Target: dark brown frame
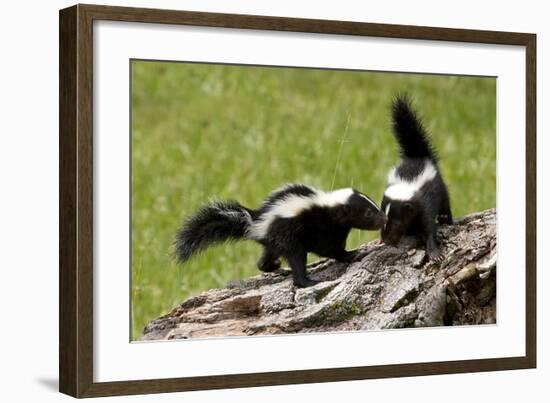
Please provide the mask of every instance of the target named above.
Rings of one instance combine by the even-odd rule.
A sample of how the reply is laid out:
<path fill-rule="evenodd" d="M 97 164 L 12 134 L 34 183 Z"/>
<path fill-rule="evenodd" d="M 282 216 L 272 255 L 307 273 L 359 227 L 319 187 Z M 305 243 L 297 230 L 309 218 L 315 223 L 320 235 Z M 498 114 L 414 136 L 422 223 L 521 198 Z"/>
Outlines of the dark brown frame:
<path fill-rule="evenodd" d="M 60 298 L 59 383 L 61 392 L 77 397 L 86 397 L 291 384 L 485 371 L 536 368 L 536 34 L 378 24 L 338 21 L 286 18 L 88 5 L 77 5 L 60 11 L 60 113 L 59 117 L 60 129 L 60 224 Z M 107 20 L 148 23 L 158 23 L 248 29 L 352 35 L 379 37 L 517 45 L 526 47 L 526 300 L 526 356 L 518 357 L 342 368 L 332 368 L 276 372 L 98 383 L 93 382 L 93 181 L 92 100 L 93 38 L 92 25 L 94 20 Z"/>

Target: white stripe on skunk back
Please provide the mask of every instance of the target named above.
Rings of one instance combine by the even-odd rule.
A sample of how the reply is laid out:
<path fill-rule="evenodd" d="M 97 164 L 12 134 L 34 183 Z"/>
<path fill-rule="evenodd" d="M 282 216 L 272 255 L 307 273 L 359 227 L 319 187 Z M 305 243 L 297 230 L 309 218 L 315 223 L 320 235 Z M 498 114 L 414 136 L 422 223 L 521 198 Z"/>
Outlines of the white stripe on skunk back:
<path fill-rule="evenodd" d="M 428 160 L 425 160 L 425 164 L 421 173 L 411 180 L 408 180 L 399 176 L 395 167 L 390 171 L 388 177 L 388 186 L 383 194 L 391 200 L 399 200 L 404 201 L 412 199 L 416 192 L 422 188 L 427 183 L 435 178 L 437 174 L 437 170 L 432 161 Z"/>
<path fill-rule="evenodd" d="M 323 207 L 332 207 L 345 204 L 354 192 L 353 188 L 345 188 L 329 192 L 313 189 L 315 193 L 309 196 L 303 196 L 292 194 L 274 203 L 267 212 L 263 214 L 257 220 L 253 222 L 248 231 L 250 238 L 258 240 L 263 239 L 266 235 L 272 222 L 277 218 L 289 218 L 296 217 L 304 211 L 316 206 Z"/>

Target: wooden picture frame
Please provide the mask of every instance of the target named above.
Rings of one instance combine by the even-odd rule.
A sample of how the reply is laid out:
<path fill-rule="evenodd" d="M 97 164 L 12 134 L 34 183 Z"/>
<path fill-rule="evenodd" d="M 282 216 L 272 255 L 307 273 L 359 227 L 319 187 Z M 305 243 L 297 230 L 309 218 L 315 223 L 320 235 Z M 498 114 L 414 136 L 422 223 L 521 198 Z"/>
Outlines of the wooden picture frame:
<path fill-rule="evenodd" d="M 349 22 L 164 10 L 87 5 L 77 5 L 60 11 L 60 144 L 60 249 L 60 296 L 59 383 L 61 392 L 77 397 L 88 397 L 276 385 L 472 372 L 532 368 L 536 367 L 536 36 L 532 34 Z M 93 22 L 99 20 L 182 25 L 327 34 L 511 45 L 523 46 L 526 51 L 525 69 L 526 91 L 526 294 L 525 356 L 453 361 L 303 370 L 146 380 L 138 380 L 96 383 L 93 378 L 93 182 L 93 46 Z"/>

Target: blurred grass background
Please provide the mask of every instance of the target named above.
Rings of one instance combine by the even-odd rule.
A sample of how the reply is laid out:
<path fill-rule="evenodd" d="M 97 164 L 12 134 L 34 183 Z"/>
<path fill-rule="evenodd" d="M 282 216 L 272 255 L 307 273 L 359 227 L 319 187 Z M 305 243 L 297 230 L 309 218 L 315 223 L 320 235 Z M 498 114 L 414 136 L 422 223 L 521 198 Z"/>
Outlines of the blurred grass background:
<path fill-rule="evenodd" d="M 496 206 L 496 79 L 473 77 L 235 66 L 139 61 L 132 61 L 132 136 L 132 285 L 132 339 L 138 339 L 146 323 L 164 313 L 186 298 L 208 289 L 225 286 L 226 282 L 258 274 L 256 264 L 261 248 L 251 241 L 213 247 L 181 268 L 171 257 L 173 237 L 182 220 L 210 198 L 232 198 L 251 208 L 257 207 L 272 190 L 286 183 L 299 182 L 327 190 L 353 186 L 379 201 L 383 193 L 388 170 L 398 161 L 397 147 L 390 131 L 389 104 L 397 92 L 409 92 L 440 153 L 442 171 L 450 191 L 453 214 L 458 216 Z M 378 237 L 378 233 L 353 231 L 348 240 L 349 249 Z"/>

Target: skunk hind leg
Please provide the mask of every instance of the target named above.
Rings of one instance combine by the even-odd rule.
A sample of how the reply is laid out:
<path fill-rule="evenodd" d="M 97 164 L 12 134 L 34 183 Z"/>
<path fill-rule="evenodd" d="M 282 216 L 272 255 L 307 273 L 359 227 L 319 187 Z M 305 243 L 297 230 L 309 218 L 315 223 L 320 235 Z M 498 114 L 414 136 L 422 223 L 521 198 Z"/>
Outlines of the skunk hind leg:
<path fill-rule="evenodd" d="M 263 252 L 260 258 L 257 263 L 257 266 L 260 271 L 267 272 L 273 272 L 281 267 L 281 262 L 278 256 L 271 250 L 267 247 L 264 247 Z"/>
<path fill-rule="evenodd" d="M 444 224 L 448 225 L 452 225 L 453 223 L 453 219 L 450 206 L 450 202 L 448 192 L 444 191 L 443 199 L 438 213 L 437 219 L 438 223 L 442 225 Z"/>
<path fill-rule="evenodd" d="M 310 279 L 307 275 L 306 269 L 307 257 L 307 252 L 301 248 L 295 248 L 295 249 L 284 254 L 284 256 L 288 263 L 292 271 L 293 278 L 293 282 L 295 286 L 301 288 L 308 287 L 314 285 L 318 283 L 318 281 Z"/>

